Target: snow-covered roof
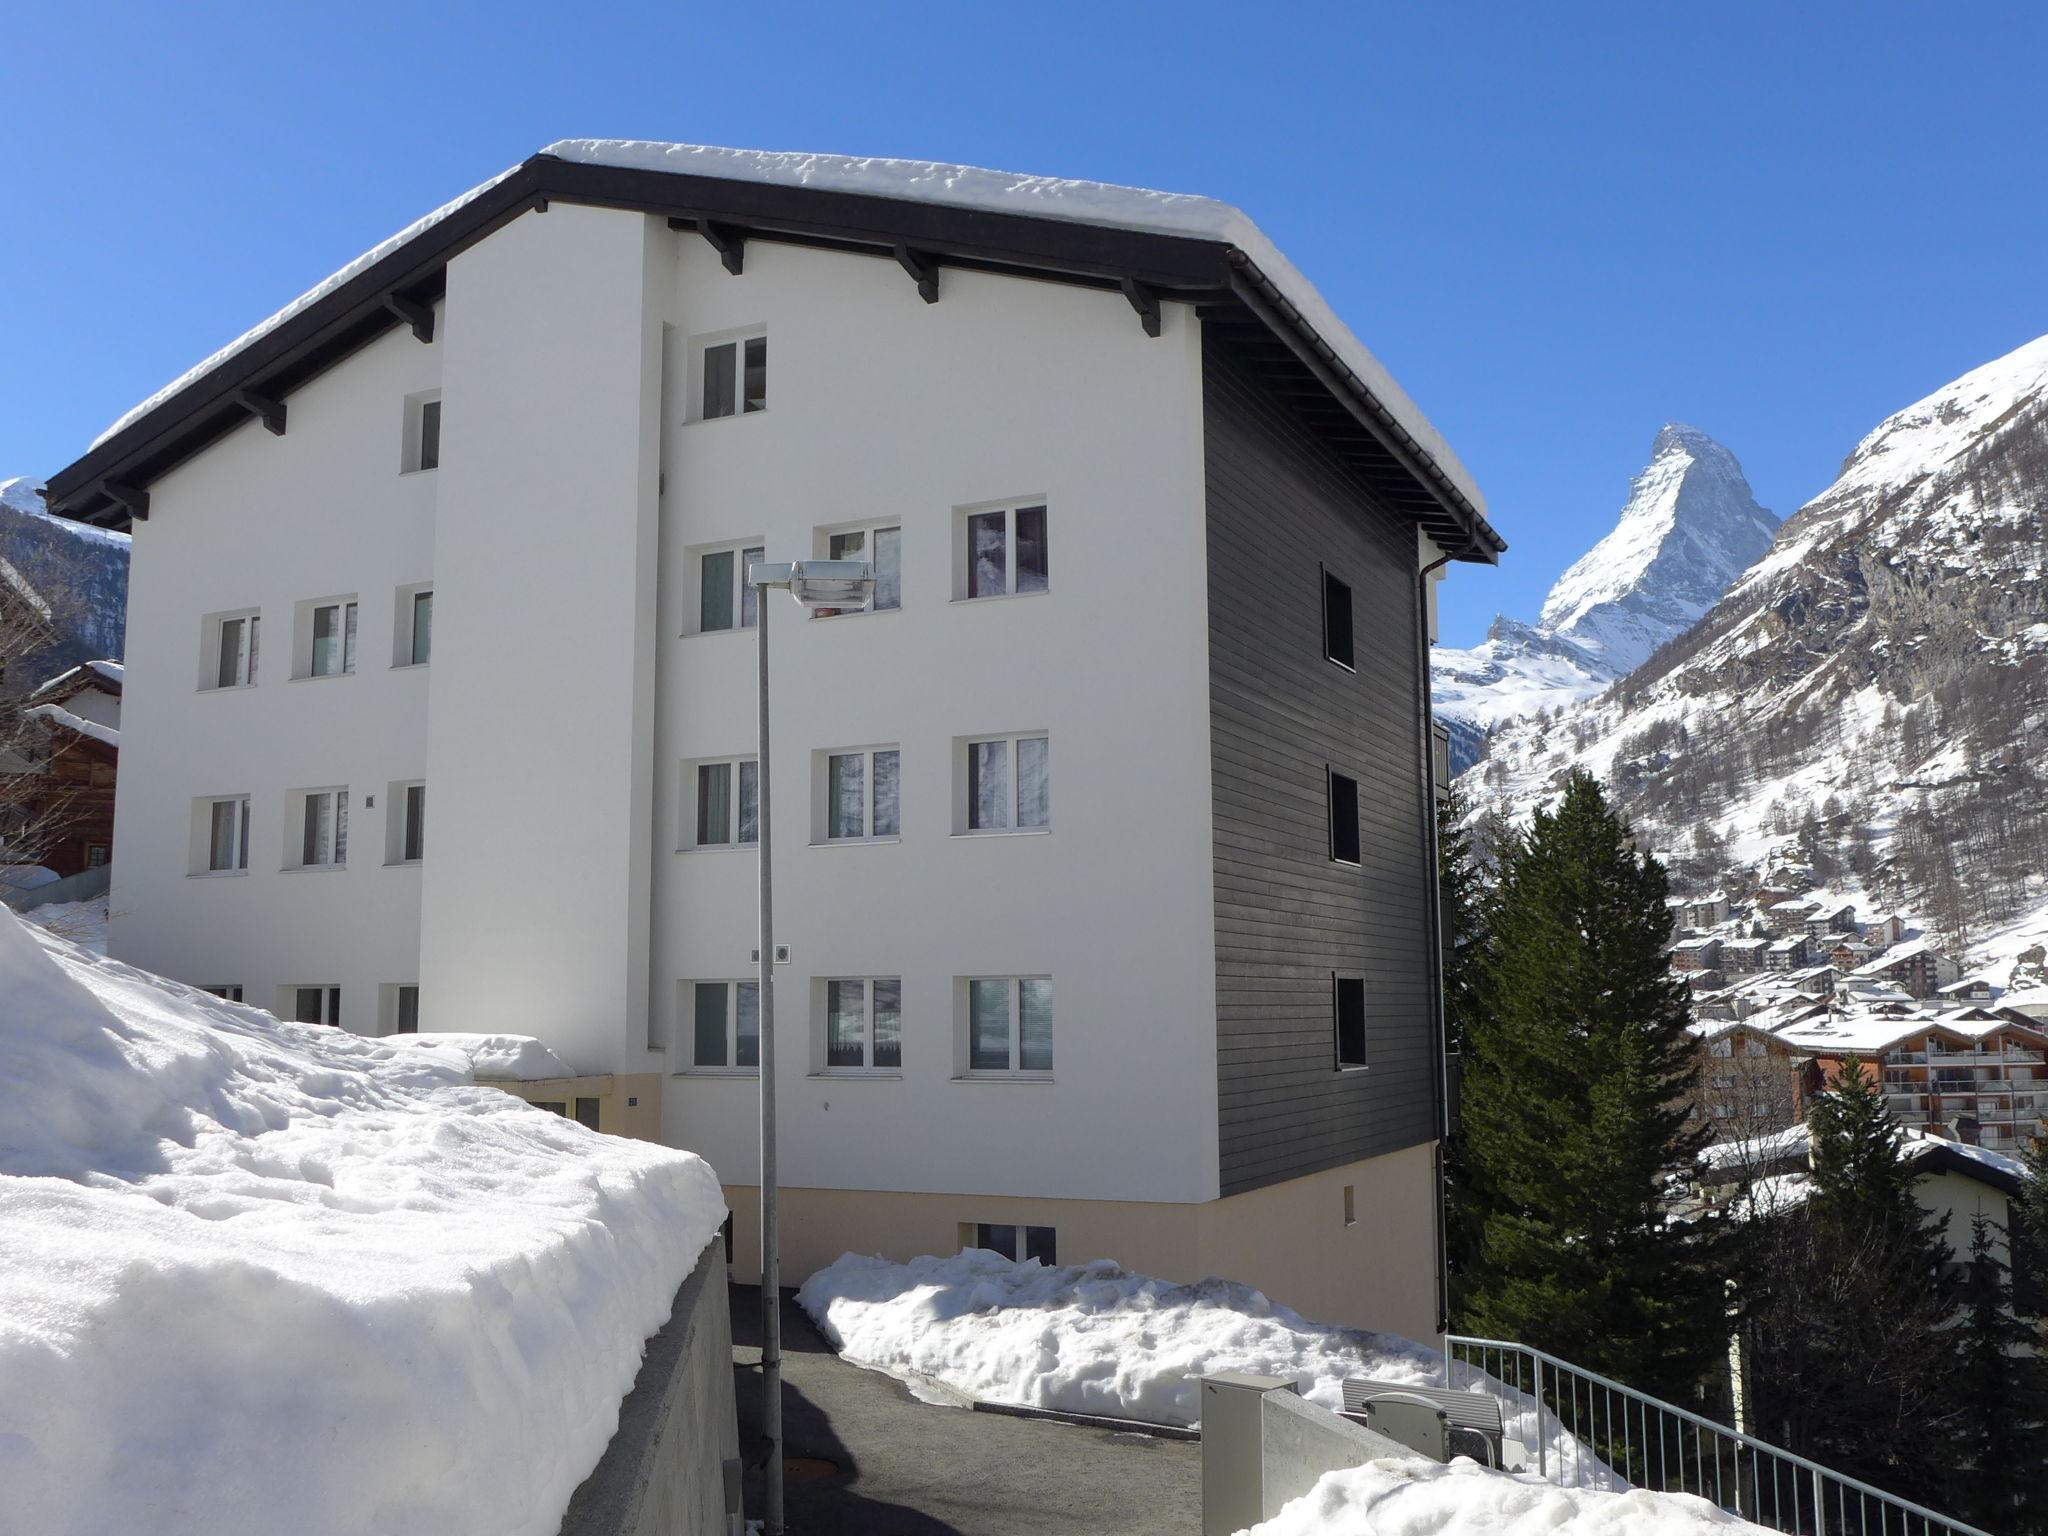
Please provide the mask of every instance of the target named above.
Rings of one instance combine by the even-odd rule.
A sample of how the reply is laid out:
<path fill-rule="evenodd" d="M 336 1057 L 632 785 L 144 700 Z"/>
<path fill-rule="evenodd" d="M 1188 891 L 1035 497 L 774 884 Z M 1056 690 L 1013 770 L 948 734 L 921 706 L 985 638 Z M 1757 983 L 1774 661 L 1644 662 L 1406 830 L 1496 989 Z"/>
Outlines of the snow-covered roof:
<path fill-rule="evenodd" d="M 73 683 L 92 678 L 111 685 L 118 691 L 124 685 L 124 663 L 107 660 L 91 660 L 65 670 L 39 686 L 29 697 L 34 698 L 64 689 Z"/>
<path fill-rule="evenodd" d="M 120 731 L 78 715 L 58 704 L 42 704 L 22 710 L 23 717 L 43 720 L 59 726 L 118 750 L 120 743 Z"/>
<path fill-rule="evenodd" d="M 1423 413 L 1316 289 L 1249 217 L 1233 206 L 1207 197 L 942 163 L 888 158 L 734 149 L 700 145 L 613 139 L 568 139 L 551 144 L 538 155 L 471 188 L 364 253 L 127 411 L 92 443 L 95 450 L 409 244 L 457 216 L 510 179 L 548 163 L 671 174 L 771 187 L 831 193 L 1214 242 L 1233 248 L 1272 289 L 1284 309 L 1322 344 L 1337 365 L 1357 380 L 1409 447 L 1469 507 L 1477 527 L 1498 547 L 1505 547 L 1485 524 L 1485 501 L 1474 480 Z"/>
<path fill-rule="evenodd" d="M 1922 937 L 1895 945 L 1857 971 L 1856 975 L 1876 975 L 1905 960 L 1913 958 L 1923 953 L 1934 952 L 1936 947 L 1933 939 Z"/>

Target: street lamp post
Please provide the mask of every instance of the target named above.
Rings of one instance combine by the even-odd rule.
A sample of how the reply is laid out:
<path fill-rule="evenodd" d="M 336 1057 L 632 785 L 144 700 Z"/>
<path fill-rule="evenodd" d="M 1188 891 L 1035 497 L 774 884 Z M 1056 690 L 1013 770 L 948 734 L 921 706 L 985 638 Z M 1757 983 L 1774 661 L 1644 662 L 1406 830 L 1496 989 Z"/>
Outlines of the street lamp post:
<path fill-rule="evenodd" d="M 758 670 L 757 841 L 759 923 L 758 1028 L 760 1107 L 760 1186 L 763 1432 L 767 1445 L 765 1478 L 766 1536 L 784 1536 L 784 1514 L 777 1150 L 773 977 L 774 958 L 772 892 L 768 594 L 775 589 L 787 590 L 805 607 L 859 608 L 867 606 L 874 584 L 872 567 L 863 561 L 817 560 L 788 563 L 752 563 L 745 578 L 755 590 Z"/>

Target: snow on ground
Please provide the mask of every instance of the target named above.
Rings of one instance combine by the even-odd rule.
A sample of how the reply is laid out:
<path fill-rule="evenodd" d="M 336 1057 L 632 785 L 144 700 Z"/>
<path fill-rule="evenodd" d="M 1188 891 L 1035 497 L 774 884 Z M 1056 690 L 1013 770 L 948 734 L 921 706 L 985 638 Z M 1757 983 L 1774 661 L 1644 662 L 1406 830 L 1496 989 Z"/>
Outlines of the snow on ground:
<path fill-rule="evenodd" d="M 1411 1385 L 1443 1385 L 1446 1365 L 1440 1352 L 1397 1336 L 1312 1322 L 1247 1286 L 1215 1278 L 1184 1286 L 1134 1273 L 1106 1260 L 1062 1268 L 1014 1262 L 987 1250 L 970 1250 L 948 1258 L 922 1257 L 905 1264 L 849 1253 L 813 1275 L 798 1293 L 799 1302 L 845 1359 L 896 1376 L 917 1389 L 926 1379 L 974 1399 L 1180 1425 L 1198 1421 L 1198 1377 L 1229 1369 L 1294 1379 L 1305 1399 L 1341 1410 L 1343 1381 L 1351 1376 Z M 1481 1373 L 1460 1371 L 1460 1383 L 1503 1400 L 1505 1434 L 1535 1452 L 1534 1401 Z M 1553 1465 L 1570 1455 L 1590 1482 L 1612 1480 L 1613 1474 L 1554 1423 L 1547 1428 Z"/>
<path fill-rule="evenodd" d="M 92 954 L 0 913 L 0 1529 L 54 1536 L 115 1531 L 548 1535 L 607 1443 L 649 1337 L 726 1214 L 715 1175 L 691 1154 L 604 1136 L 471 1081 L 448 1055 L 285 1022 Z"/>
<path fill-rule="evenodd" d="M 1418 1458 L 1388 1458 L 1325 1475 L 1310 1492 L 1286 1505 L 1274 1518 L 1252 1528 L 1248 1536 L 1550 1536 L 1554 1531 L 1580 1536 L 1730 1536 L 1762 1530 L 1693 1495 L 1636 1490 L 1620 1492 L 1555 1487 L 1533 1476 L 1497 1474 L 1463 1458 L 1445 1466 Z"/>
<path fill-rule="evenodd" d="M 452 1032 L 423 1032 L 387 1038 L 391 1044 L 408 1044 L 458 1053 L 476 1078 L 533 1081 L 574 1077 L 575 1073 L 539 1039 L 525 1035 Z"/>
<path fill-rule="evenodd" d="M 65 903 L 53 902 L 34 908 L 21 915 L 26 922 L 100 955 L 107 954 L 108 932 L 108 901 L 105 895 L 89 900 Z"/>

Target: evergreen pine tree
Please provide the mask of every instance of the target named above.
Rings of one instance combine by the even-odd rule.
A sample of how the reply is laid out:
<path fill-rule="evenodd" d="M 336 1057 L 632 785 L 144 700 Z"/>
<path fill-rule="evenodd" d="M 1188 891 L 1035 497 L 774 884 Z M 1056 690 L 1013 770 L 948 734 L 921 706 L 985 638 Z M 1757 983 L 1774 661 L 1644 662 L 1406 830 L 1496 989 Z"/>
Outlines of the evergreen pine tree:
<path fill-rule="evenodd" d="M 1716 1218 L 1676 1218 L 1669 1199 L 1694 1164 L 1707 1133 L 1686 1127 L 1695 1063 L 1686 993 L 1668 972 L 1665 951 L 1671 932 L 1665 872 L 1655 859 L 1639 852 L 1591 777 L 1574 772 L 1555 811 L 1542 812 L 1502 857 L 1467 1037 L 1463 1151 L 1472 1171 L 1479 1253 L 1458 1295 L 1465 1329 L 1534 1345 L 1667 1399 L 1690 1402 L 1726 1352 L 1730 1243 Z"/>
<path fill-rule="evenodd" d="M 1838 1471 L 1936 1507 L 1950 1500 L 1952 1471 L 1970 1455 L 1961 1441 L 1955 1289 L 1947 1274 L 1952 1256 L 1939 1218 L 1926 1212 L 1912 1193 L 1916 1172 L 1904 1152 L 1904 1135 L 1885 1107 L 1872 1074 L 1852 1055 L 1807 1112 L 1813 1178 L 1806 1202 L 1769 1219 L 1775 1231 L 1749 1281 L 1750 1379 L 1761 1433 Z"/>
<path fill-rule="evenodd" d="M 2015 1312 L 2011 1269 L 1999 1251 L 1993 1222 L 1980 1212 L 1973 1220 L 1971 1244 L 1961 1292 L 1960 1443 L 1967 1449 L 1970 1465 L 1958 1468 L 1948 1506 L 1971 1523 L 2000 1536 L 2039 1536 L 2048 1529 L 2048 1491 L 2039 1474 L 2039 1450 L 2048 1408 L 2041 1395 L 2041 1361 L 2025 1351 L 2035 1341 L 2032 1327 Z"/>
<path fill-rule="evenodd" d="M 1456 788 L 1438 807 L 1438 876 L 1445 933 L 1442 985 L 1447 1050 L 1457 1054 L 1462 1069 L 1478 1007 L 1477 970 L 1486 945 L 1484 876 L 1462 823 L 1466 804 Z M 1456 1308 L 1478 1247 L 1480 1202 L 1474 1188 L 1474 1171 L 1465 1155 L 1462 1127 L 1451 1135 L 1444 1148 L 1448 1282 Z"/>

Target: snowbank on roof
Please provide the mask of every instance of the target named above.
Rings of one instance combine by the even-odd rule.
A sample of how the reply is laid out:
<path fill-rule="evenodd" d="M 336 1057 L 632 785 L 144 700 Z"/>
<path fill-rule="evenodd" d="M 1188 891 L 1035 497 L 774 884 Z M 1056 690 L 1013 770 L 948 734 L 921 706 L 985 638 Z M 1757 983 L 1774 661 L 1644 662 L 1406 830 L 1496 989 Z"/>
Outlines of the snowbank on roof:
<path fill-rule="evenodd" d="M 906 159 L 749 150 L 664 142 L 608 139 L 567 139 L 550 144 L 541 152 L 565 161 L 847 192 L 1229 242 L 1247 254 L 1481 514 L 1487 509 L 1477 485 L 1424 414 L 1309 282 L 1247 216 L 1231 205 L 1200 196 Z M 517 170 L 514 166 L 461 195 L 380 243 L 128 411 L 93 441 L 97 446 L 410 240 L 443 220 Z"/>
<path fill-rule="evenodd" d="M 1486 502 L 1470 476 L 1428 419 L 1310 283 L 1243 212 L 1231 205 L 1202 196 L 916 160 L 798 152 L 776 152 L 633 140 L 569 139 L 551 144 L 542 152 L 567 161 L 846 192 L 1228 242 L 1246 253 L 1392 414 L 1483 516 Z"/>
<path fill-rule="evenodd" d="M 120 742 L 120 730 L 87 719 L 57 704 L 45 704 L 28 708 L 22 711 L 23 717 L 44 720 L 118 749 Z"/>
<path fill-rule="evenodd" d="M 577 1074 L 539 1039 L 526 1035 L 450 1032 L 425 1032 L 389 1037 L 390 1041 L 454 1052 L 466 1061 L 475 1078 L 532 1081 L 573 1077 Z"/>
<path fill-rule="evenodd" d="M 107 1532 L 552 1536 L 575 1488 L 601 1457 L 650 1336 L 725 1215 L 717 1179 L 699 1158 L 649 1144 L 606 1137 L 471 1081 L 445 1056 L 277 1019 L 84 952 L 0 912 L 0 1476 L 0 1527 L 54 1535 Z"/>
<path fill-rule="evenodd" d="M 1274 1518 L 1252 1528 L 1248 1536 L 1554 1536 L 1708 1536 L 1737 1536 L 1762 1530 L 1693 1495 L 1639 1490 L 1616 1492 L 1554 1487 L 1537 1478 L 1494 1473 L 1466 1459 L 1444 1465 L 1417 1458 L 1389 1458 L 1325 1475 L 1310 1492 L 1286 1505 Z"/>

